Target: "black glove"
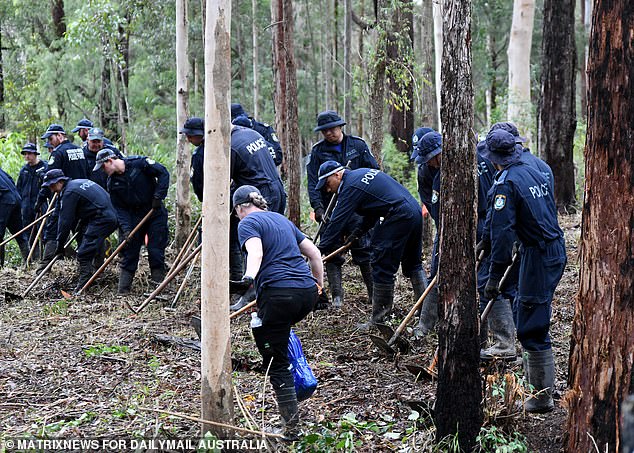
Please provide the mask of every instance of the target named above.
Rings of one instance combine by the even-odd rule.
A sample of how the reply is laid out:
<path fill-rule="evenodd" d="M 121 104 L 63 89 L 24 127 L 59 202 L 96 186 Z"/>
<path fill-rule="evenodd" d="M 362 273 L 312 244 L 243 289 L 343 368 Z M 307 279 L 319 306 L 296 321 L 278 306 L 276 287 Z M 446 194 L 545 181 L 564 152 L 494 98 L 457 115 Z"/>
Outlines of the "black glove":
<path fill-rule="evenodd" d="M 362 229 L 358 228 L 357 227 L 346 239 L 346 243 L 354 242 L 358 240 L 364 233 Z"/>
<path fill-rule="evenodd" d="M 513 245 L 512 254 L 514 256 L 517 254 L 515 253 L 519 253 L 519 249 L 521 245 L 519 241 L 515 241 Z"/>
<path fill-rule="evenodd" d="M 325 290 L 322 287 L 319 293 L 318 298 L 313 308 L 313 310 L 319 310 L 328 309 L 330 305 L 330 302 L 327 294 Z"/>
<path fill-rule="evenodd" d="M 232 280 L 229 281 L 230 287 L 230 294 L 242 294 L 246 292 L 253 283 L 254 279 L 249 276 L 243 276 L 241 280 L 238 281 Z"/>
<path fill-rule="evenodd" d="M 158 210 L 159 209 L 163 206 L 162 200 L 155 198 L 153 198 L 152 201 L 152 206 L 151 204 L 152 209 Z"/>
<path fill-rule="evenodd" d="M 482 239 L 481 241 L 476 244 L 476 250 L 475 248 L 476 255 L 476 259 L 480 259 L 481 252 L 483 252 L 482 259 L 486 258 L 490 253 L 491 251 L 491 244 L 489 240 L 487 239 Z"/>
<path fill-rule="evenodd" d="M 500 294 L 499 287 L 499 278 L 494 277 L 490 276 L 486 284 L 484 291 L 484 295 L 486 299 L 491 300 L 496 298 Z"/>
<path fill-rule="evenodd" d="M 319 207 L 314 210 L 314 214 L 315 220 L 317 223 L 321 223 L 323 219 L 325 212 L 323 208 Z"/>

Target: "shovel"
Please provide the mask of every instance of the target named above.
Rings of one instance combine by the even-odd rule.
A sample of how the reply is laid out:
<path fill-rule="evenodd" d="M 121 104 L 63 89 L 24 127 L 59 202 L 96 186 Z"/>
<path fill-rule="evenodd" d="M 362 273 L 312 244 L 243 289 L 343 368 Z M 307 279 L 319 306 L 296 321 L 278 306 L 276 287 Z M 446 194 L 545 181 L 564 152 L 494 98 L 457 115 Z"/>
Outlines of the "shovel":
<path fill-rule="evenodd" d="M 437 283 L 437 276 L 435 276 L 429 284 L 423 293 L 393 334 L 387 342 L 384 337 L 374 335 L 370 335 L 371 341 L 380 349 L 388 355 L 391 356 L 395 355 L 397 351 L 393 347 L 396 343 L 398 339 L 399 343 L 397 348 L 402 351 L 406 352 L 409 348 L 407 342 L 399 338 L 407 325 L 422 305 L 425 299 Z M 383 324 L 383 327 L 379 328 L 383 333 L 389 333 L 390 327 Z"/>
<path fill-rule="evenodd" d="M 38 228 L 37 233 L 33 242 L 26 261 L 26 265 L 27 267 L 35 251 L 36 247 L 39 247 L 38 242 L 42 234 L 46 221 L 43 219 Z M 52 212 L 55 207 L 55 203 L 58 195 L 58 193 L 55 193 L 52 198 L 47 210 L 45 214 L 47 216 Z"/>
<path fill-rule="evenodd" d="M 38 222 L 43 219 L 49 216 L 52 212 L 49 208 L 49 211 L 36 219 L 34 221 L 27 225 L 17 232 L 13 234 L 8 238 L 0 243 L 0 247 L 3 246 L 8 243 L 12 240 L 20 235 L 27 230 L 33 226 Z"/>
<path fill-rule="evenodd" d="M 407 369 L 414 374 L 431 379 L 437 379 L 437 373 L 435 370 L 438 360 L 438 348 L 437 346 L 432 361 L 428 367 L 418 367 L 415 372 L 409 367 L 414 367 L 414 365 L 406 366 Z M 511 264 L 507 268 L 503 276 L 498 285 L 498 289 L 501 290 L 508 276 L 516 263 L 520 253 L 516 251 L 513 255 Z M 487 304 L 480 317 L 480 324 L 482 324 L 486 321 L 491 310 L 497 298 L 497 297 L 490 300 Z"/>

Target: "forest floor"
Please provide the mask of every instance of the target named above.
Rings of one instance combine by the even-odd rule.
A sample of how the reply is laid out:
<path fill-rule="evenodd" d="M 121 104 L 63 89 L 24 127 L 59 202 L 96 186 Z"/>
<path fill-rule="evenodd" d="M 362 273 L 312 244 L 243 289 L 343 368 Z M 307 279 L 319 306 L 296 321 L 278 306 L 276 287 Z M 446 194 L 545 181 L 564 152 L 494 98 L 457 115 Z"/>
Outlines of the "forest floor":
<path fill-rule="evenodd" d="M 67 300 L 62 297 L 61 289 L 71 292 L 76 275 L 74 265 L 65 260 L 24 300 L 10 298 L 10 293 L 22 293 L 34 275 L 34 271 L 0 269 L 0 419 L 0 441 L 15 438 L 198 439 L 198 423 L 144 409 L 154 408 L 198 416 L 200 404 L 200 353 L 192 349 L 157 343 L 156 334 L 196 338 L 189 319 L 199 313 L 199 294 L 194 283 L 187 288 L 174 311 L 165 310 L 177 288 L 173 283 L 164 294 L 165 300 L 154 302 L 137 316 L 126 307 L 126 302 L 136 307 L 151 288 L 146 267 L 137 273 L 132 296 L 116 296 L 117 277 L 114 266 L 91 288 L 88 295 Z M 320 386 L 311 398 L 300 404 L 302 429 L 311 434 L 294 444 L 269 443 L 269 451 L 449 451 L 449 446 L 434 447 L 433 406 L 436 383 L 410 374 L 403 365 L 408 362 L 429 363 L 436 345 L 435 334 L 424 340 L 412 341 L 413 351 L 394 360 L 381 355 L 368 338 L 355 329 L 355 323 L 366 320 L 371 310 L 357 267 L 346 264 L 345 307 L 336 311 L 316 311 L 295 327 Z M 502 403 L 500 386 L 495 383 L 487 400 L 486 423 L 480 442 L 483 451 L 495 451 L 495 446 L 507 445 L 509 451 L 560 452 L 566 412 L 558 403 L 554 413 L 538 416 L 506 411 L 510 405 Z M 231 321 L 234 395 L 259 427 L 281 425 L 274 398 L 260 365 L 261 360 L 250 334 L 248 315 Z M 552 334 L 557 365 L 556 400 L 562 397 L 566 387 L 569 341 L 578 281 L 577 248 L 580 229 L 580 215 L 562 217 L 561 222 L 567 236 L 568 264 L 554 299 Z M 408 281 L 399 275 L 392 325 L 396 327 L 414 301 Z M 495 380 L 497 371 L 521 379 L 520 365 L 489 367 L 487 380 Z M 235 407 L 235 424 L 247 427 L 245 415 Z"/>

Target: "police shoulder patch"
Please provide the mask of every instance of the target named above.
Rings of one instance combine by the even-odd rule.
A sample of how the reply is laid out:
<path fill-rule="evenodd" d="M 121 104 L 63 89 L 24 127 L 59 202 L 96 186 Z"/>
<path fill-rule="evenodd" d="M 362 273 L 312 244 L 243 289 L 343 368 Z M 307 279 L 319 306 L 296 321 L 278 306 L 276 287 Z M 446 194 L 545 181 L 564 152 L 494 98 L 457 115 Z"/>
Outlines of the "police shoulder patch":
<path fill-rule="evenodd" d="M 276 142 L 279 142 L 279 140 L 276 134 L 276 133 L 272 132 L 274 133 L 271 133 L 271 139 Z"/>
<path fill-rule="evenodd" d="M 432 194 L 432 198 L 431 199 L 432 203 L 437 203 L 439 198 L 439 194 L 438 191 L 434 190 L 433 190 Z"/>
<path fill-rule="evenodd" d="M 502 210 L 505 206 L 506 204 L 506 195 L 502 194 L 498 194 L 495 196 L 494 203 L 494 209 L 500 211 L 498 210 Z"/>
<path fill-rule="evenodd" d="M 55 156 L 52 156 L 49 158 L 48 165 L 53 165 L 55 161 Z"/>
<path fill-rule="evenodd" d="M 154 165 L 156 163 L 153 159 L 149 158 L 146 158 L 146 162 L 150 165 Z"/>

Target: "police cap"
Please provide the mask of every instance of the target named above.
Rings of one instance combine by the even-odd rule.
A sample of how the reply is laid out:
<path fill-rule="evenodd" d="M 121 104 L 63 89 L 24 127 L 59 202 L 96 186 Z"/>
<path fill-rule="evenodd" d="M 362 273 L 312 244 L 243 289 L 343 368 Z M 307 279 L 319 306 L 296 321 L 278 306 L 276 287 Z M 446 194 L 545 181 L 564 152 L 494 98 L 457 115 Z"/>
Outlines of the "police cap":
<path fill-rule="evenodd" d="M 494 124 L 491 128 L 491 130 L 501 129 L 506 131 L 510 133 L 515 137 L 516 143 L 523 143 L 527 141 L 526 138 L 520 136 L 517 128 L 515 124 L 511 122 L 499 122 Z"/>
<path fill-rule="evenodd" d="M 91 128 L 88 133 L 88 140 L 96 140 L 103 141 L 104 139 L 104 131 L 98 128 Z"/>
<path fill-rule="evenodd" d="M 43 139 L 47 139 L 51 136 L 55 134 L 62 134 L 66 135 L 66 133 L 62 125 L 56 124 L 50 124 L 46 131 L 41 138 Z"/>
<path fill-rule="evenodd" d="M 96 158 L 96 163 L 94 167 L 93 168 L 93 172 L 98 170 L 102 167 L 104 163 L 110 159 L 116 159 L 118 158 L 116 154 L 110 149 L 103 149 L 97 153 Z"/>
<path fill-rule="evenodd" d="M 93 127 L 93 122 L 88 119 L 84 118 L 78 122 L 76 127 L 72 129 L 71 133 L 72 132 L 75 133 L 84 128 L 89 129 Z"/>
<path fill-rule="evenodd" d="M 314 132 L 317 132 L 328 129 L 338 126 L 342 126 L 346 124 L 346 123 L 335 110 L 327 110 L 318 114 L 317 119 L 317 127 L 314 128 Z"/>
<path fill-rule="evenodd" d="M 502 129 L 498 128 L 499 129 L 491 129 L 487 135 L 485 142 L 486 146 L 481 152 L 481 156 L 489 160 L 493 163 L 498 165 L 505 166 L 518 160 L 522 152 L 522 148 L 516 145 L 516 138 L 513 134 Z"/>
<path fill-rule="evenodd" d="M 435 130 L 433 128 L 425 127 L 419 127 L 414 133 L 412 137 L 412 152 L 410 160 L 414 160 L 418 155 L 418 151 L 417 146 L 420 141 L 423 137 L 425 135 L 430 132 L 432 132 Z"/>
<path fill-rule="evenodd" d="M 241 104 L 237 103 L 232 103 L 231 106 L 231 115 L 232 121 L 237 117 L 242 115 L 244 116 L 248 116 L 245 111 Z"/>
<path fill-rule="evenodd" d="M 51 169 L 45 174 L 42 185 L 44 187 L 49 187 L 51 185 L 60 181 L 66 181 L 71 178 L 66 177 L 61 169 Z"/>
<path fill-rule="evenodd" d="M 182 129 L 180 129 L 179 133 L 195 136 L 205 136 L 204 129 L 204 120 L 199 117 L 191 117 L 186 120 Z"/>
<path fill-rule="evenodd" d="M 326 183 L 328 177 L 336 173 L 344 168 L 340 163 L 332 160 L 330 160 L 323 163 L 320 167 L 318 173 L 318 182 L 316 186 L 316 190 L 321 190 Z"/>
<path fill-rule="evenodd" d="M 415 158 L 417 163 L 426 163 L 434 157 L 442 152 L 442 135 L 436 131 L 432 131 L 425 134 L 419 142 L 418 145 L 418 156 Z"/>

